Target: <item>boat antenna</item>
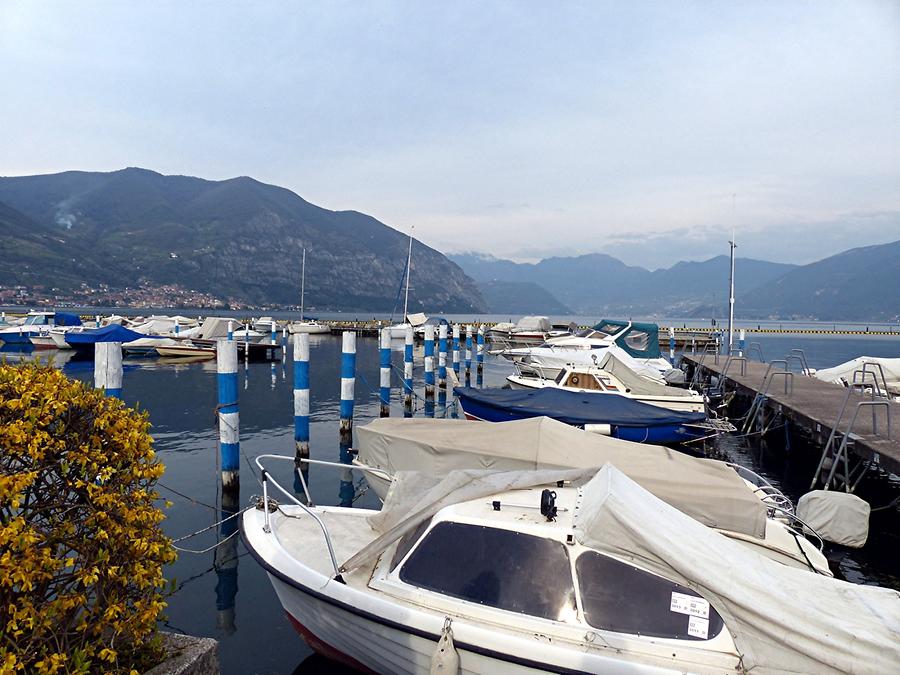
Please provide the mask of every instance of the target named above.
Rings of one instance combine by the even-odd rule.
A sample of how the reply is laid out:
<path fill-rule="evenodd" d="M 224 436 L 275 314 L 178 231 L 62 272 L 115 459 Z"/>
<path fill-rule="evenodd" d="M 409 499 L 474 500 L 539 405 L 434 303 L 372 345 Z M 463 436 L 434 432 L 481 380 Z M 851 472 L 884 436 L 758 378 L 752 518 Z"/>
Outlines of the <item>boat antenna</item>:
<path fill-rule="evenodd" d="M 300 321 L 303 322 L 304 310 L 304 304 L 305 282 L 305 267 L 306 251 L 305 246 L 302 250 L 302 261 L 301 284 L 301 290 Z"/>
<path fill-rule="evenodd" d="M 736 246 L 735 239 L 735 205 L 736 193 L 732 193 L 732 234 L 729 242 L 730 248 L 730 265 L 729 288 L 729 309 L 728 332 L 728 354 L 732 354 L 733 338 L 734 308 L 735 299 L 734 294 L 735 256 L 735 250 Z"/>
<path fill-rule="evenodd" d="M 406 277 L 406 283 L 404 303 L 404 310 L 403 321 L 408 322 L 408 300 L 410 284 L 411 264 L 411 251 L 413 240 L 413 234 L 414 226 L 412 226 L 410 231 L 408 253 Z"/>

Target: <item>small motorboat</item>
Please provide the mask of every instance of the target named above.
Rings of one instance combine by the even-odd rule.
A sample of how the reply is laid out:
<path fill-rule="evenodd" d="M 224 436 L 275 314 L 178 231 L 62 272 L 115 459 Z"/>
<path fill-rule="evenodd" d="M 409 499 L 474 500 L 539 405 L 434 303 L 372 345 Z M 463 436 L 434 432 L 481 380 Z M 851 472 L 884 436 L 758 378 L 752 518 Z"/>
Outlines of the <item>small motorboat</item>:
<path fill-rule="evenodd" d="M 157 353 L 161 356 L 166 357 L 193 357 L 198 360 L 215 358 L 216 354 L 215 346 L 199 345 L 188 342 L 183 344 L 158 346 L 155 348 Z"/>
<path fill-rule="evenodd" d="M 510 347 L 517 346 L 535 346 L 543 344 L 550 337 L 559 337 L 569 334 L 569 330 L 561 327 L 554 328 L 547 316 L 524 316 L 516 324 L 504 323 L 497 324 L 486 333 L 486 337 L 493 343 Z"/>
<path fill-rule="evenodd" d="M 148 336 L 129 329 L 119 324 L 111 324 L 102 328 L 88 329 L 77 331 L 70 331 L 65 334 L 65 341 L 71 348 L 84 353 L 93 353 L 94 345 L 99 342 L 116 342 L 124 344 L 149 337 L 161 337 L 159 336 Z"/>
<path fill-rule="evenodd" d="M 661 446 L 631 442 L 585 432 L 549 418 L 543 417 L 493 424 L 487 433 L 483 424 L 465 420 L 380 418 L 358 428 L 356 454 L 352 464 L 363 471 L 370 488 L 384 501 L 395 476 L 404 471 L 417 471 L 433 476 L 443 476 L 454 470 L 487 469 L 496 471 L 539 470 L 554 468 L 585 468 L 610 463 L 665 502 L 702 523 L 783 564 L 832 576 L 821 538 L 808 529 L 798 517 L 791 501 L 780 491 L 752 471 L 727 462 L 696 458 Z"/>
<path fill-rule="evenodd" d="M 322 323 L 315 319 L 310 318 L 305 320 L 290 323 L 288 326 L 289 332 L 292 334 L 304 333 L 309 334 L 330 334 L 331 330 L 330 325 Z"/>
<path fill-rule="evenodd" d="M 508 376 L 507 380 L 512 388 L 527 389 L 554 388 L 584 393 L 621 396 L 671 410 L 702 412 L 706 411 L 706 399 L 703 394 L 685 388 L 675 387 L 644 377 L 630 369 L 612 350 L 606 352 L 597 366 L 579 365 L 570 364 L 563 367 L 554 379 L 542 377 L 539 371 L 517 369 L 518 373 Z"/>
<path fill-rule="evenodd" d="M 47 332 L 51 328 L 55 326 L 81 326 L 81 320 L 78 315 L 64 312 L 42 311 L 30 311 L 20 324 L 0 328 L 0 340 L 6 345 L 19 345 L 30 348 L 34 346 L 31 341 L 31 336 Z"/>
<path fill-rule="evenodd" d="M 498 673 L 625 673 L 636 674 L 770 672 L 892 672 L 900 660 L 900 592 L 855 584 L 781 565 L 702 524 L 658 498 L 611 465 L 591 469 L 498 472 L 454 471 L 440 478 L 409 471 L 398 476 L 381 512 L 356 508 L 306 506 L 278 483 L 261 461 L 274 456 L 260 456 L 263 497 L 241 515 L 241 531 L 248 550 L 266 571 L 290 622 L 315 650 L 371 673 L 458 672 L 491 675 Z"/>
<path fill-rule="evenodd" d="M 523 390 L 488 388 L 456 387 L 454 391 L 459 405 L 467 419 L 491 422 L 498 422 L 546 416 L 585 430 L 639 443 L 671 444 L 695 439 L 710 433 L 706 412 L 674 411 L 620 396 L 603 396 L 554 388 Z"/>

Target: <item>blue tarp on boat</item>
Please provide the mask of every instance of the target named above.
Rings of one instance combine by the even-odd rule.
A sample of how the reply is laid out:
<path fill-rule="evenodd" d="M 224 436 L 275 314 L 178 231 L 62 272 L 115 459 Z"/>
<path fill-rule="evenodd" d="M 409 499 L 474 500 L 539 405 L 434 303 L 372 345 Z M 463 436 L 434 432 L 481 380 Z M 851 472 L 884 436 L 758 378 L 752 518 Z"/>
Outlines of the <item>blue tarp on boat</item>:
<path fill-rule="evenodd" d="M 76 314 L 64 312 L 60 312 L 56 311 L 54 317 L 54 324 L 57 326 L 78 326 L 82 325 L 81 317 Z"/>
<path fill-rule="evenodd" d="M 83 348 L 91 348 L 96 342 L 114 342 L 127 343 L 138 339 L 157 336 L 150 336 L 139 333 L 126 328 L 120 325 L 114 324 L 103 328 L 86 330 L 79 332 L 73 332 L 67 333 L 65 339 L 67 343 L 75 349 Z"/>
<path fill-rule="evenodd" d="M 478 389 L 470 387 L 457 387 L 453 391 L 462 402 L 465 409 L 466 399 L 482 406 L 514 412 L 518 418 L 524 417 L 547 416 L 569 424 L 580 426 L 586 424 L 606 424 L 629 427 L 642 427 L 703 422 L 708 416 L 702 412 L 675 411 L 616 395 L 573 392 L 551 387 L 529 390 L 493 388 Z"/>

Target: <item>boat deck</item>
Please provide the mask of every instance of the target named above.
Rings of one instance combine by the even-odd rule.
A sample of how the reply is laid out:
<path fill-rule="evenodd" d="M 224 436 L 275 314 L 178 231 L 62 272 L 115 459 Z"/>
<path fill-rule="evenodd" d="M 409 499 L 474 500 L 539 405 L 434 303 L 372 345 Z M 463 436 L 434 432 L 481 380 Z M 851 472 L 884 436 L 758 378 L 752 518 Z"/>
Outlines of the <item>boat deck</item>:
<path fill-rule="evenodd" d="M 785 393 L 785 377 L 781 375 L 772 377 L 766 393 L 768 409 L 782 414 L 793 423 L 801 426 L 825 442 L 837 423 L 840 412 L 849 391 L 843 386 L 822 381 L 796 372 L 793 376 L 793 386 Z M 874 408 L 878 427 L 873 429 L 873 413 L 865 408 L 860 410 L 852 430 L 852 453 L 866 460 L 873 460 L 887 471 L 900 475 L 900 403 L 885 401 L 893 427 L 889 437 L 887 419 L 884 407 Z M 763 392 L 768 363 L 746 362 L 745 374 L 741 374 L 741 363 L 737 361 L 728 362 L 727 357 L 720 356 L 717 364 L 708 353 L 703 359 L 700 355 L 684 355 L 684 360 L 707 375 L 714 374 L 723 379 L 727 386 L 740 390 L 752 397 Z M 842 433 L 846 432 L 859 403 L 874 400 L 870 397 L 852 391 L 838 431 Z M 727 366 L 727 374 L 722 375 Z"/>

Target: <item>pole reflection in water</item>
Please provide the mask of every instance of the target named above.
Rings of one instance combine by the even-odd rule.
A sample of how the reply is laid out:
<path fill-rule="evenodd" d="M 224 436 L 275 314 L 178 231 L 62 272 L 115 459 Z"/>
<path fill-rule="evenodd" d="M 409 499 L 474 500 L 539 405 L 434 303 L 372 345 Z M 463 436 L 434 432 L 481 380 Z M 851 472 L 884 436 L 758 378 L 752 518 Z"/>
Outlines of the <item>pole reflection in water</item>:
<path fill-rule="evenodd" d="M 483 371 L 480 369 L 477 370 L 476 379 L 476 386 L 479 387 L 483 387 Z"/>
<path fill-rule="evenodd" d="M 240 493 L 238 489 L 223 490 L 221 499 L 220 520 L 225 521 L 220 524 L 220 544 L 214 551 L 214 566 L 217 578 L 216 588 L 217 628 L 228 636 L 236 631 L 235 618 L 235 600 L 238 589 L 238 554 L 237 550 L 239 538 L 237 534 L 239 523 L 239 517 L 230 517 L 239 512 Z"/>
<path fill-rule="evenodd" d="M 345 507 L 352 507 L 355 495 L 352 470 L 348 468 L 340 471 L 340 481 L 339 494 L 340 506 Z M 352 459 L 351 449 L 352 445 L 352 437 L 348 435 L 343 437 L 340 446 L 340 462 L 350 466 Z"/>
<path fill-rule="evenodd" d="M 435 406 L 433 398 L 426 398 L 424 405 L 424 413 L 425 417 L 435 418 Z"/>

